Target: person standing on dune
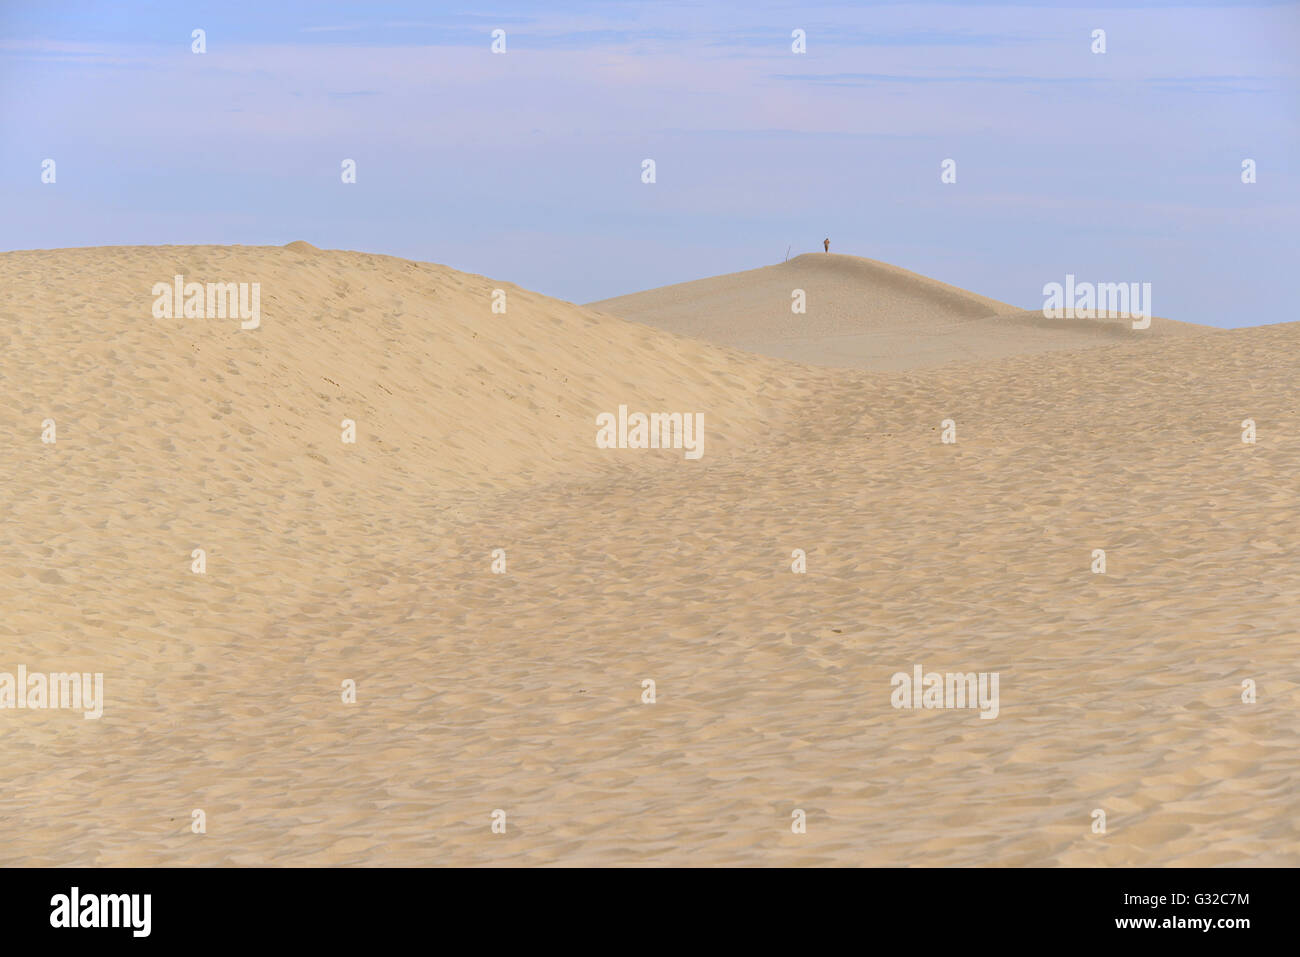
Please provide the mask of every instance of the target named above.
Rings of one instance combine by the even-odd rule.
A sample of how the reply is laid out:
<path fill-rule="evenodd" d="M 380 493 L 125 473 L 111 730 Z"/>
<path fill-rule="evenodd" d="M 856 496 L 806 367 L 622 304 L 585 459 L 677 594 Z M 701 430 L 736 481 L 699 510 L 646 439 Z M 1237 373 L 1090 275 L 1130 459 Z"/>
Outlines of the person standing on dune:
<path fill-rule="evenodd" d="M 829 252 L 829 237 L 824 240 L 824 248 L 827 253 Z"/>

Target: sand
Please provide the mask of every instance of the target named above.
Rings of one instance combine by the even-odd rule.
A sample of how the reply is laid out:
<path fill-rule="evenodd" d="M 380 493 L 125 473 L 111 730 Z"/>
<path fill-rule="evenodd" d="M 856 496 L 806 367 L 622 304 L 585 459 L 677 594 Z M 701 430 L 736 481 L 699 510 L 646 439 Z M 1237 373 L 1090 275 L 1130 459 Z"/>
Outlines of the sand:
<path fill-rule="evenodd" d="M 67 710 L 0 710 L 0 865 L 1248 865 L 1300 863 L 1300 514 L 1297 406 L 1300 324 L 1114 339 L 895 371 L 814 368 L 685 338 L 444 267 L 300 247 L 121 247 L 0 253 L 0 496 L 0 670 L 104 672 L 106 705 L 98 721 Z M 594 416 L 617 407 L 705 412 L 706 454 L 692 462 L 676 450 L 596 449 Z M 251 331 L 228 319 L 153 319 L 150 288 L 178 273 L 200 280 L 261 282 L 262 325 Z M 891 674 L 924 669 L 1000 673 L 1000 714 L 891 707 Z M 344 416 L 357 422 L 356 445 L 339 441 Z M 191 573 L 192 549 L 206 549 L 206 574 Z M 792 550 L 806 550 L 807 574 L 791 573 Z M 1095 548 L 1107 550 L 1107 573 L 1091 573 Z M 506 291 L 507 314 L 490 312 L 494 289 Z M 1257 422 L 1257 443 L 1241 442 L 1244 418 Z M 57 442 L 40 441 L 45 418 L 57 420 Z M 946 418 L 956 420 L 956 444 L 939 441 Z M 1256 682 L 1258 701 L 1242 703 L 1242 680 Z M 794 810 L 806 812 L 807 833 L 791 833 Z M 490 570 L 496 548 L 508 556 L 505 575 Z M 656 682 L 656 703 L 641 703 L 645 678 Z M 1093 833 L 1093 810 L 1106 811 L 1106 834 Z M 206 833 L 192 833 L 193 810 L 205 811 Z"/>
<path fill-rule="evenodd" d="M 876 260 L 840 254 L 808 253 L 777 265 L 672 285 L 588 304 L 589 309 L 626 318 L 680 335 L 694 337 L 756 353 L 822 366 L 894 371 L 935 366 L 956 360 L 985 359 L 1131 343 L 1217 331 L 1211 328 L 1153 316 L 1149 329 L 1134 329 L 1132 319 L 1048 319 L 1039 311 L 1027 311 Z M 804 313 L 792 312 L 795 290 L 802 290 Z"/>

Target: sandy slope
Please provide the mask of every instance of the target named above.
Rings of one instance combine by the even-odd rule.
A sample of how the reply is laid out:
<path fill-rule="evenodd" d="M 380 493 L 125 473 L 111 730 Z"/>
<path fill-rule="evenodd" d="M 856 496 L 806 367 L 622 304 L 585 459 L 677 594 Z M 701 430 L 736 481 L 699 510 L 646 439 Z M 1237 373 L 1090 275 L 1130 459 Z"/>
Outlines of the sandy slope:
<path fill-rule="evenodd" d="M 673 332 L 762 354 L 825 366 L 896 370 L 933 366 L 960 359 L 979 359 L 1083 348 L 1216 331 L 1210 328 L 1155 317 L 1148 329 L 1134 330 L 1130 320 L 1045 319 L 1040 312 L 1026 311 L 875 260 L 837 254 L 809 253 L 777 265 L 658 288 L 588 304 L 588 308 Z M 792 313 L 792 292 L 799 288 L 805 293 L 806 313 Z"/>
<path fill-rule="evenodd" d="M 887 373 L 808 368 L 725 352 L 439 266 L 305 248 L 127 247 L 0 254 L 0 505 L 0 669 L 104 671 L 108 702 L 98 722 L 64 711 L 0 711 L 0 864 L 624 864 L 1300 864 L 1300 516 L 1297 405 L 1300 323 Z M 707 454 L 594 449 L 594 415 L 617 403 L 706 412 Z M 174 275 L 263 282 L 263 324 L 151 319 L 149 287 Z M 1000 672 L 1001 716 L 988 722 L 972 711 L 899 711 L 890 706 L 890 675 L 919 663 L 928 670 Z M 339 443 L 342 416 L 357 418 L 358 445 Z M 207 575 L 189 573 L 193 547 L 208 549 Z M 492 289 L 508 290 L 508 315 L 489 313 Z M 1092 549 L 1108 550 L 1108 574 L 1090 574 Z M 507 549 L 508 574 L 490 573 L 491 549 Z M 792 549 L 808 551 L 808 574 L 790 573 Z M 939 442 L 940 421 L 957 421 L 958 444 Z M 808 812 L 808 834 L 790 833 L 792 809 Z M 1090 833 L 1092 809 L 1108 812 L 1108 834 Z M 58 420 L 58 443 L 40 443 L 44 418 Z M 206 810 L 207 834 L 190 833 L 191 809 Z M 1240 442 L 1244 417 L 1258 422 L 1258 444 Z M 1258 682 L 1258 704 L 1240 702 L 1244 678 Z M 507 834 L 490 833 L 494 808 L 507 810 Z M 343 679 L 358 682 L 357 704 L 340 702 Z M 657 703 L 640 703 L 644 678 L 657 681 Z"/>

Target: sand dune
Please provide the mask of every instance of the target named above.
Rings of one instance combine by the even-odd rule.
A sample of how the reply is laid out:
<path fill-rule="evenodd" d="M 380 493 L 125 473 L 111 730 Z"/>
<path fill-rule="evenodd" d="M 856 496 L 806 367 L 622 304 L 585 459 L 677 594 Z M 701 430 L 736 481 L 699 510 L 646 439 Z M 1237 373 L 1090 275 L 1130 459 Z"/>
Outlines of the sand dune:
<path fill-rule="evenodd" d="M 1160 323 L 1144 339 L 1099 332 L 1082 347 L 895 372 L 812 368 L 685 339 L 443 266 L 294 247 L 126 247 L 0 253 L 0 505 L 0 669 L 104 672 L 106 705 L 98 721 L 64 710 L 0 710 L 0 864 L 613 864 L 1224 865 L 1300 863 L 1300 537 L 1297 323 L 1188 336 Z M 594 416 L 617 406 L 704 412 L 707 450 L 697 462 L 674 450 L 596 449 Z M 151 317 L 151 286 L 178 273 L 202 281 L 260 281 L 262 322 Z M 1000 715 L 891 707 L 891 674 L 925 669 L 1001 673 Z M 911 285 L 904 275 L 895 302 L 1002 330 L 977 296 Z M 356 445 L 340 442 L 342 418 L 357 421 Z M 192 549 L 207 550 L 206 574 L 191 573 Z M 940 442 L 940 422 L 955 419 L 957 443 Z M 807 574 L 791 573 L 792 550 L 807 552 Z M 1107 550 L 1106 574 L 1089 570 L 1095 548 Z M 1257 444 L 1240 441 L 1246 417 L 1258 423 Z M 807 834 L 791 833 L 793 810 L 807 812 Z M 506 290 L 507 314 L 490 312 L 495 289 Z M 41 442 L 44 419 L 57 420 L 57 442 Z M 207 833 L 191 832 L 192 810 L 206 812 Z M 1241 702 L 1244 679 L 1257 682 L 1257 703 Z M 508 555 L 506 574 L 490 570 L 495 548 Z M 1107 812 L 1107 833 L 1092 833 L 1094 809 Z M 491 832 L 493 810 L 507 812 L 506 833 Z M 344 680 L 356 680 L 356 704 L 340 700 Z M 656 703 L 642 703 L 643 680 L 656 681 Z"/>
<path fill-rule="evenodd" d="M 951 361 L 1068 350 L 1215 331 L 1209 328 L 1155 317 L 1148 329 L 1134 330 L 1131 320 L 1047 319 L 1042 315 L 966 291 L 885 263 L 849 255 L 809 253 L 777 265 L 672 285 L 591 303 L 588 308 L 676 333 L 775 357 L 826 366 L 897 370 L 939 365 Z M 792 294 L 795 289 L 804 290 L 806 313 L 792 313 Z"/>
<path fill-rule="evenodd" d="M 778 415 L 788 392 L 753 376 L 754 360 L 592 313 L 505 283 L 390 257 L 322 251 L 302 242 L 285 247 L 118 247 L 4 254 L 7 300 L 2 342 L 10 357 L 22 353 L 25 372 L 17 412 L 27 433 L 32 414 L 63 419 L 59 449 L 114 444 L 117 453 L 185 445 L 209 468 L 219 456 L 245 456 L 256 462 L 260 485 L 326 475 L 360 484 L 416 479 L 426 486 L 495 489 L 618 466 L 592 444 L 594 409 L 700 407 L 707 401 L 713 414 L 709 439 L 721 450 L 736 440 L 749 444 L 767 414 Z M 201 282 L 242 281 L 261 284 L 261 328 L 243 331 L 237 319 L 154 319 L 151 288 L 178 275 Z M 347 416 L 358 423 L 358 443 L 345 450 L 339 443 L 340 421 Z M 491 312 L 495 290 L 504 292 L 505 314 Z M 139 405 L 148 401 L 158 417 L 140 418 Z M 192 464 L 181 455 L 155 464 Z"/>

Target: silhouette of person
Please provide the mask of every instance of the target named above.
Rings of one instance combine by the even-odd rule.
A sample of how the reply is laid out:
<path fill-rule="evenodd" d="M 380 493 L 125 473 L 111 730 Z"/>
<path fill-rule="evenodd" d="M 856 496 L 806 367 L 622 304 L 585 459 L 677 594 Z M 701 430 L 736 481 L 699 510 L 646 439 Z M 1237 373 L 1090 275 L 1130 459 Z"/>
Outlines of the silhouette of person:
<path fill-rule="evenodd" d="M 826 252 L 829 252 L 829 238 L 824 239 L 824 248 Z"/>

